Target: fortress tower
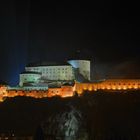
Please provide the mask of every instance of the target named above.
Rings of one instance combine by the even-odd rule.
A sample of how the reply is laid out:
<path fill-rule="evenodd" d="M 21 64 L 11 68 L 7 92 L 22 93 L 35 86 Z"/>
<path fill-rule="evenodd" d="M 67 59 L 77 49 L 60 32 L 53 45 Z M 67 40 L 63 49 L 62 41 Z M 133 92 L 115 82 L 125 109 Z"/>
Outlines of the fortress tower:
<path fill-rule="evenodd" d="M 77 71 L 77 74 L 82 76 L 85 80 L 89 80 L 90 82 L 90 61 L 88 60 L 69 60 L 68 63 L 73 66 L 74 69 L 77 69 L 78 73 Z"/>

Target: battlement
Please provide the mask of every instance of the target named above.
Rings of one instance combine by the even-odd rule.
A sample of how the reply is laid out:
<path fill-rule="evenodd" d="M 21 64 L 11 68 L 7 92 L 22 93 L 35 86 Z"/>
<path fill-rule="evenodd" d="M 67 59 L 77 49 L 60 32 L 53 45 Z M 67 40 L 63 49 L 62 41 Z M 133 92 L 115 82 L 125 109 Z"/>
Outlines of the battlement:
<path fill-rule="evenodd" d="M 136 89 L 134 90 L 140 89 L 140 79 L 109 79 L 101 82 L 91 83 L 76 83 L 76 87 L 75 85 L 76 89 L 75 90 L 78 94 L 82 94 L 85 90 L 92 91 L 102 90 L 113 91 L 129 90 L 133 90 Z"/>
<path fill-rule="evenodd" d="M 87 83 L 75 83 L 75 85 L 73 86 L 62 86 L 59 88 L 48 88 L 48 90 L 32 90 L 16 89 L 12 89 L 7 86 L 3 85 L 0 86 L 0 101 L 2 102 L 5 97 L 25 96 L 29 97 L 38 98 L 43 98 L 48 97 L 59 96 L 63 98 L 67 97 L 71 97 L 75 95 L 76 92 L 79 96 L 86 91 L 91 91 L 104 90 L 109 92 L 110 91 L 120 91 L 135 90 L 139 90 L 140 88 L 140 79 L 109 79 L 101 82 Z"/>

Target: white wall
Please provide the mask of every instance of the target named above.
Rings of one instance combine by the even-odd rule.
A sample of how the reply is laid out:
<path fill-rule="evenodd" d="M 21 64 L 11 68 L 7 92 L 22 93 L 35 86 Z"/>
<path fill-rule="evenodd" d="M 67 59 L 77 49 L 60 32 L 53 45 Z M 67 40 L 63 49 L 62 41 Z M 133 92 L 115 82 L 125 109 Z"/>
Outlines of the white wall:
<path fill-rule="evenodd" d="M 83 75 L 85 79 L 90 80 L 90 61 L 88 60 L 69 60 L 68 63 L 70 64 L 75 68 L 79 68 L 80 75 L 81 73 Z"/>
<path fill-rule="evenodd" d="M 66 65 L 62 66 L 46 66 L 30 67 L 26 67 L 25 70 L 28 71 L 38 72 L 42 73 L 42 77 L 49 80 L 74 80 L 74 75 L 72 66 Z"/>
<path fill-rule="evenodd" d="M 19 85 L 22 86 L 23 86 L 24 83 L 29 83 L 30 82 L 37 83 L 41 77 L 41 74 L 37 74 L 27 73 L 24 73 L 20 74 L 20 81 Z"/>

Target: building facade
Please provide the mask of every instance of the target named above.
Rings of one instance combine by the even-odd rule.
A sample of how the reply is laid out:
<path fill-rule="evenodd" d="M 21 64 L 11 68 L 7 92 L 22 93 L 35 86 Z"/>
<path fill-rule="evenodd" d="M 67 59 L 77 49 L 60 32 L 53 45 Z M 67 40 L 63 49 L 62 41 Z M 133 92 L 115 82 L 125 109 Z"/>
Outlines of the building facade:
<path fill-rule="evenodd" d="M 72 80 L 74 79 L 74 75 L 72 66 L 70 65 L 63 65 L 59 66 L 42 66 L 30 67 L 26 67 L 25 70 L 28 71 L 40 72 L 43 79 L 44 78 L 48 80 Z"/>
<path fill-rule="evenodd" d="M 21 73 L 20 76 L 19 85 L 22 86 L 26 85 L 27 84 L 31 84 L 35 86 L 36 84 L 43 83 L 48 83 L 54 81 L 75 81 L 73 80 L 79 81 L 90 80 L 90 61 L 88 60 L 70 60 L 66 62 L 68 63 L 62 64 L 49 64 L 41 65 L 43 64 L 34 65 L 30 65 L 25 67 L 25 72 Z M 78 77 L 82 77 L 81 80 L 79 80 L 80 78 Z"/>
<path fill-rule="evenodd" d="M 20 80 L 19 85 L 22 86 L 26 83 L 38 83 L 41 77 L 41 73 L 32 71 L 27 71 L 26 73 L 26 71 L 20 74 Z"/>

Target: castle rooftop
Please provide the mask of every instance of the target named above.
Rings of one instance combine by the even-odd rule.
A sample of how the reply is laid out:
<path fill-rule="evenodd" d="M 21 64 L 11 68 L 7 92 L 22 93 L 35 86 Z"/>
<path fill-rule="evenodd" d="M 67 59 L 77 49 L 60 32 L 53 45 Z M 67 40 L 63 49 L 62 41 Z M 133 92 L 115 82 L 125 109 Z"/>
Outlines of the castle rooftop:
<path fill-rule="evenodd" d="M 46 66 L 62 66 L 69 65 L 70 67 L 70 64 L 66 62 L 39 62 L 35 63 L 30 63 L 25 67 L 33 67 Z"/>

